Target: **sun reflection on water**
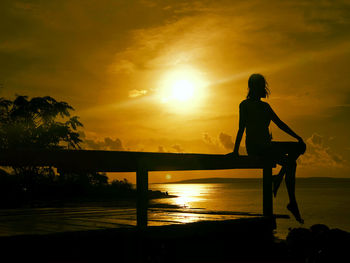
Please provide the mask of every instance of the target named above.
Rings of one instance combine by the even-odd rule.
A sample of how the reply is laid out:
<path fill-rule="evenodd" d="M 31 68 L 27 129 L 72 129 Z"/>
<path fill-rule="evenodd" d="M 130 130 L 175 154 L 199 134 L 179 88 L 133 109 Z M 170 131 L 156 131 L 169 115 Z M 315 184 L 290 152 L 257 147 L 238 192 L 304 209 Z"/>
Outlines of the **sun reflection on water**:
<path fill-rule="evenodd" d="M 149 224 L 154 225 L 186 223 L 195 222 L 205 220 L 222 220 L 235 219 L 239 217 L 243 217 L 246 215 L 231 213 L 230 212 L 222 213 L 218 210 L 224 210 L 218 204 L 222 203 L 222 195 L 225 195 L 225 190 L 221 187 L 215 184 L 159 184 L 154 186 L 156 189 L 160 189 L 167 192 L 171 195 L 177 196 L 173 198 L 157 199 L 156 202 L 166 204 L 164 208 L 153 208 L 149 214 Z M 169 207 L 166 205 L 174 205 L 177 207 Z"/>
<path fill-rule="evenodd" d="M 202 202 L 205 201 L 205 198 L 210 190 L 206 184 L 168 184 L 167 187 L 167 191 L 173 195 L 174 195 L 178 196 L 169 200 L 172 204 L 177 205 L 181 207 L 188 208 L 195 208 L 197 204 Z"/>

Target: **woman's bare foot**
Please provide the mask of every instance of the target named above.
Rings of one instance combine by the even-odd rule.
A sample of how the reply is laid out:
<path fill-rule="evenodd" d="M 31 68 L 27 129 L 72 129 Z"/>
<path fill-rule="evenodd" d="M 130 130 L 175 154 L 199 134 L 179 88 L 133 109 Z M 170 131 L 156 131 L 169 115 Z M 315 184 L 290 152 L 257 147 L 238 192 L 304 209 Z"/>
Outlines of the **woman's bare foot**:
<path fill-rule="evenodd" d="M 304 224 L 304 220 L 301 217 L 298 207 L 296 203 L 294 204 L 289 203 L 287 206 L 287 209 L 292 213 L 295 218 L 299 223 Z"/>

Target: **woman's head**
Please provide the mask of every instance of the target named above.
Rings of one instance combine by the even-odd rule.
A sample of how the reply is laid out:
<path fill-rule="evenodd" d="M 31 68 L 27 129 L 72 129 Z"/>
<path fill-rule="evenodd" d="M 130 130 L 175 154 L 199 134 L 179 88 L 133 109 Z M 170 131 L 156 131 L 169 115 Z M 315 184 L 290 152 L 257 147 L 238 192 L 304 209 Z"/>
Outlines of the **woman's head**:
<path fill-rule="evenodd" d="M 269 96 L 270 92 L 270 91 L 268 88 L 268 84 L 264 77 L 260 74 L 253 74 L 249 77 L 248 84 L 248 89 L 249 89 L 248 93 L 247 98 L 251 98 L 256 99 L 265 98 Z"/>

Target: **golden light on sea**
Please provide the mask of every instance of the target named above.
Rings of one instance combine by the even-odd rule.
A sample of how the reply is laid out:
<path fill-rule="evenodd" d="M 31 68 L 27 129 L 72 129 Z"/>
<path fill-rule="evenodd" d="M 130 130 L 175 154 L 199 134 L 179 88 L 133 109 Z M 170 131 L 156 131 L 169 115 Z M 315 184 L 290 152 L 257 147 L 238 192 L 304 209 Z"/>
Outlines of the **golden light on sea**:
<path fill-rule="evenodd" d="M 201 188 L 199 187 L 193 187 L 193 185 L 189 184 L 176 184 L 176 194 L 178 194 L 178 197 L 174 199 L 175 204 L 180 206 L 183 207 L 191 207 L 193 202 L 200 200 Z"/>

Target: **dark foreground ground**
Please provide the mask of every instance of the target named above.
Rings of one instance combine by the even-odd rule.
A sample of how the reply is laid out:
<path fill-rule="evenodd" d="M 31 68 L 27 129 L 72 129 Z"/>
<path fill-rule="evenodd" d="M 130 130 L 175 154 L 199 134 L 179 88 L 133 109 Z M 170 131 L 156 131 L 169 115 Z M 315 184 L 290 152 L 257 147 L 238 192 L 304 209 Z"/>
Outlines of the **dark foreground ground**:
<path fill-rule="evenodd" d="M 44 235 L 27 235 L 0 238 L 0 243 L 1 262 L 9 262 L 13 261 L 24 262 L 32 261 L 37 262 L 348 262 L 348 255 L 350 240 L 349 233 L 338 230 L 329 230 L 326 226 L 317 225 L 310 229 L 295 229 L 289 235 L 286 241 L 275 240 L 272 233 L 273 221 L 262 218 L 249 218 L 245 219 L 218 221 L 205 221 L 179 225 L 155 226 L 142 230 L 134 228 L 125 228 L 59 233 Z"/>

